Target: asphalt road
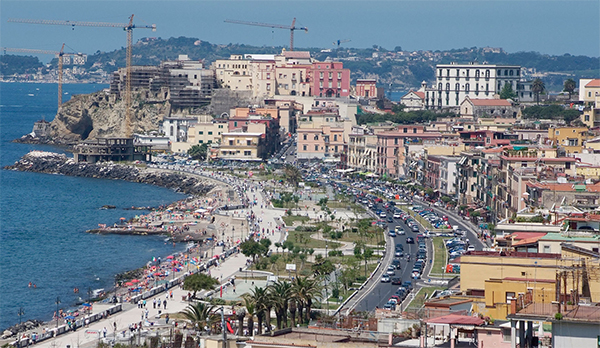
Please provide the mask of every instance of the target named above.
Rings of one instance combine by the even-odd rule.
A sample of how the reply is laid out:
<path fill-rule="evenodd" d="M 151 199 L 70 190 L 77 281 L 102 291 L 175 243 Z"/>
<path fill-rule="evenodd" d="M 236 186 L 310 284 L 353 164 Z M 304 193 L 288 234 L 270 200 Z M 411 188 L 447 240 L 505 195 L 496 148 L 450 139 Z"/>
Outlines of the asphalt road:
<path fill-rule="evenodd" d="M 394 229 L 399 225 L 405 231 L 405 235 L 398 235 L 394 238 L 388 237 L 388 243 L 391 238 L 393 240 L 392 244 L 386 248 L 388 254 L 395 252 L 395 245 L 400 242 L 404 247 L 404 257 L 401 258 L 391 257 L 387 263 L 382 264 L 381 271 L 385 272 L 393 259 L 399 259 L 401 264 L 401 269 L 396 271 L 395 275 L 390 278 L 399 277 L 404 281 L 411 281 L 415 284 L 415 280 L 411 279 L 413 265 L 416 260 L 416 256 L 418 249 L 418 244 L 416 244 L 416 235 L 419 233 L 415 233 L 400 219 L 394 219 L 394 223 L 388 223 L 388 230 Z M 391 283 L 383 283 L 380 281 L 381 275 L 378 276 L 377 283 L 357 305 L 354 309 L 358 311 L 372 310 L 376 307 L 382 308 L 392 295 L 396 292 L 400 285 L 393 285 Z M 413 237 L 415 240 L 415 244 L 406 244 L 406 237 Z M 406 259 L 406 255 L 410 255 L 410 263 Z M 428 257 L 431 251 L 428 242 Z M 380 204 L 378 209 L 382 209 Z"/>

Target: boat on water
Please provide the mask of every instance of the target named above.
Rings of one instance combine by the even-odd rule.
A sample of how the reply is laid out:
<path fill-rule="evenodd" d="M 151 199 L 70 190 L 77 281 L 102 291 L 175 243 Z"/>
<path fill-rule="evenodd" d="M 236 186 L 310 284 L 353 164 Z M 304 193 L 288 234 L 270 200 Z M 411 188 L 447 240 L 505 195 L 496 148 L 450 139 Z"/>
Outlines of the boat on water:
<path fill-rule="evenodd" d="M 31 93 L 29 94 L 27 95 L 29 96 L 33 96 L 35 95 Z"/>

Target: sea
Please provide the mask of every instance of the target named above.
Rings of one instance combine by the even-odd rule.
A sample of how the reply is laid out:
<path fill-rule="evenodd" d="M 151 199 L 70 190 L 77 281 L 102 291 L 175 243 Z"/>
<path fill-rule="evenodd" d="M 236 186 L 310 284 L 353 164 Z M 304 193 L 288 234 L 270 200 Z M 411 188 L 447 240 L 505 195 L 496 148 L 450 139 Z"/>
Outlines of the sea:
<path fill-rule="evenodd" d="M 155 207 L 185 198 L 185 196 L 168 189 L 143 184 L 114 180 L 93 179 L 2 170 L 0 172 L 0 331 L 27 319 L 50 320 L 56 308 L 57 298 L 61 309 L 73 308 L 80 299 L 87 300 L 89 290 L 112 288 L 117 273 L 142 267 L 154 257 L 163 257 L 185 249 L 185 245 L 166 242 L 164 236 L 131 236 L 86 234 L 86 230 L 96 228 L 99 223 L 114 224 L 123 217 L 128 219 L 146 211 L 127 210 L 123 209 L 134 206 L 148 206 Z M 34 122 L 41 119 L 52 121 L 57 111 L 57 85 L 36 83 L 0 83 L 0 163 L 2 167 L 13 163 L 31 150 L 39 150 L 65 153 L 61 147 L 13 143 L 12 140 L 31 132 Z M 101 84 L 64 84 L 63 103 L 73 95 L 90 93 L 109 87 Z M 115 210 L 101 210 L 102 205 L 116 205 Z M 79 288 L 79 295 L 73 292 L 73 288 Z M 30 282 L 36 286 L 29 287 Z"/>

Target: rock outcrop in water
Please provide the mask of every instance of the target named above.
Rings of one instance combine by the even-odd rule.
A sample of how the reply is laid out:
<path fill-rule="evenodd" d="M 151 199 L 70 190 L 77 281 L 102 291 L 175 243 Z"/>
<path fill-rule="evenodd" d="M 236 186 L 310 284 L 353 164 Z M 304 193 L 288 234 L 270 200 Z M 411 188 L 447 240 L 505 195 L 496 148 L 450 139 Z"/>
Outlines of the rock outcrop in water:
<path fill-rule="evenodd" d="M 6 167 L 3 169 L 52 174 L 58 174 L 91 178 L 116 179 L 133 182 L 144 183 L 167 188 L 190 195 L 203 195 L 210 191 L 214 186 L 211 182 L 200 177 L 175 173 L 153 169 L 137 167 L 109 162 L 91 164 L 83 163 L 77 163 L 72 159 L 63 154 L 38 151 L 32 151 L 24 156 L 14 164 Z"/>

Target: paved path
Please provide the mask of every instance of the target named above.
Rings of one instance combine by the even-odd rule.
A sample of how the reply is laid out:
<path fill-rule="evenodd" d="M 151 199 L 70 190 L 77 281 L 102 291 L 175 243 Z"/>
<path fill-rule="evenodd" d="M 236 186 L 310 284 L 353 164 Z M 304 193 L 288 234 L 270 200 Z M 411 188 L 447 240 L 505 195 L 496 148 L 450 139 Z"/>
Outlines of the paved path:
<path fill-rule="evenodd" d="M 117 339 L 127 339 L 130 334 L 128 329 L 130 324 L 146 321 L 145 329 L 156 327 L 168 327 L 174 324 L 173 319 L 167 325 L 164 318 L 165 313 L 173 314 L 183 310 L 190 304 L 182 299 L 189 293 L 176 286 L 170 290 L 173 296 L 167 298 L 167 293 L 163 292 L 146 300 L 147 304 L 145 309 L 137 308 L 135 304 L 123 303 L 123 310 L 103 320 L 92 323 L 88 327 L 79 329 L 39 343 L 35 346 L 42 348 L 69 347 L 91 346 L 96 344 L 99 338 L 99 334 L 106 328 L 108 338 L 112 338 L 116 333 Z M 259 184 L 248 181 L 244 181 L 233 177 L 213 174 L 206 172 L 199 171 L 194 174 L 204 175 L 231 184 L 235 184 L 249 188 L 242 192 L 249 200 L 256 201 L 256 205 L 250 209 L 242 209 L 222 212 L 222 214 L 244 218 L 252 210 L 260 220 L 255 227 L 262 232 L 262 227 L 274 232 L 264 235 L 274 243 L 282 239 L 285 229 L 280 232 L 275 227 L 280 224 L 283 211 L 269 208 L 267 198 L 262 194 Z M 210 267 L 210 275 L 226 284 L 232 276 L 241 269 L 246 269 L 246 257 L 240 253 L 233 255 L 224 261 L 217 267 Z M 162 317 L 158 318 L 159 308 L 153 308 L 153 300 L 167 300 L 167 308 L 161 310 Z M 225 238 L 229 237 L 233 240 L 240 237 L 240 232 L 235 236 L 235 231 L 224 229 Z M 226 293 L 227 297 L 231 296 L 233 291 L 230 286 Z M 223 251 L 217 247 L 213 252 L 218 255 Z M 217 290 L 213 296 L 218 297 L 220 292 Z M 146 310 L 148 311 L 148 319 L 145 318 Z"/>

